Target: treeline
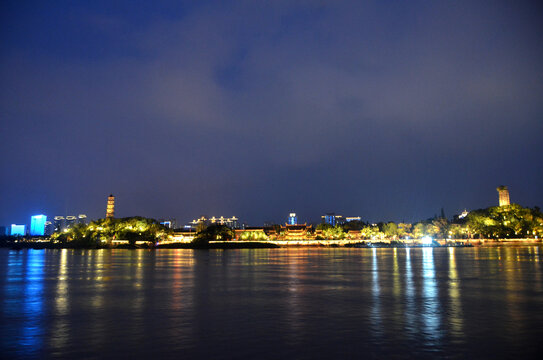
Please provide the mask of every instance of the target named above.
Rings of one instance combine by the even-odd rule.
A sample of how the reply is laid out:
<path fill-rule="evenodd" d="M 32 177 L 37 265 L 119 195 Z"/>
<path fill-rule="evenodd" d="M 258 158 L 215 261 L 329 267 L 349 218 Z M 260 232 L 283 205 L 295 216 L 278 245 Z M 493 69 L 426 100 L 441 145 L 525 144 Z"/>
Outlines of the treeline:
<path fill-rule="evenodd" d="M 143 241 L 151 243 L 155 243 L 160 240 L 173 233 L 172 230 L 158 223 L 156 220 L 142 217 L 130 217 L 126 218 L 109 218 L 96 220 L 91 222 L 87 225 L 83 224 L 78 224 L 63 232 L 54 233 L 51 237 L 51 241 L 65 244 L 78 245 L 82 247 L 94 247 L 99 246 L 112 240 L 128 240 L 129 244 L 134 244 L 138 241 Z"/>
<path fill-rule="evenodd" d="M 532 208 L 525 208 L 516 204 L 511 205 L 486 208 L 472 211 L 466 217 L 449 220 L 443 216 L 436 217 L 415 223 L 406 223 L 384 222 L 373 224 L 357 221 L 334 226 L 327 224 L 319 224 L 316 228 L 318 238 L 327 239 L 344 239 L 359 231 L 359 236 L 364 239 L 390 239 L 421 238 L 427 236 L 443 239 L 450 238 L 456 239 L 479 238 L 532 238 L 543 236 L 543 215 L 538 207 Z"/>

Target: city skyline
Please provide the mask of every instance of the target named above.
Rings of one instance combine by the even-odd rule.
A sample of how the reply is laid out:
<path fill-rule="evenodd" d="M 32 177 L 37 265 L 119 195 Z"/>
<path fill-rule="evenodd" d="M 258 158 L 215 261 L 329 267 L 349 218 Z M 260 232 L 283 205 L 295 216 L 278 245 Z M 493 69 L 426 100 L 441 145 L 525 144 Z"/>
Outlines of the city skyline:
<path fill-rule="evenodd" d="M 368 221 L 415 221 L 435 216 L 443 207 L 448 217 L 466 210 L 496 205 L 495 187 L 505 183 L 510 189 L 512 202 L 531 207 L 543 205 L 543 165 L 541 161 L 543 124 L 543 55 L 539 5 L 534 2 L 485 4 L 477 1 L 446 3 L 411 2 L 403 4 L 345 2 L 317 3 L 274 2 L 265 4 L 209 2 L 136 4 L 121 1 L 111 5 L 85 2 L 25 3 L 5 1 L 1 4 L 0 103 L 0 165 L 5 176 L 0 177 L 0 224 L 26 223 L 32 214 L 85 214 L 94 219 L 104 217 L 104 194 L 116 194 L 115 217 L 142 216 L 160 219 L 192 219 L 203 214 L 234 215 L 251 224 L 284 221 L 284 214 L 294 210 L 306 222 L 317 222 L 325 212 L 359 216 Z"/>
<path fill-rule="evenodd" d="M 228 225 L 227 226 L 237 229 L 247 226 L 270 226 L 274 224 L 297 225 L 303 222 L 298 220 L 298 215 L 294 212 L 289 212 L 285 221 L 266 221 L 258 224 L 241 221 L 235 215 L 230 217 L 226 216 L 212 216 L 210 217 L 206 214 L 202 214 L 192 221 L 183 219 L 180 221 L 174 218 L 165 218 L 149 217 L 169 228 L 188 228 L 197 229 L 199 223 Z M 51 233 L 64 230 L 71 227 L 71 224 L 80 223 L 84 224 L 88 222 L 87 214 L 79 214 L 77 217 L 72 215 L 62 216 L 54 216 L 53 221 L 47 221 L 47 216 L 43 214 L 39 215 L 32 215 L 29 229 L 33 229 L 35 220 L 39 219 L 40 223 L 43 228 L 41 234 L 36 233 L 32 234 L 33 230 L 30 230 L 30 235 L 51 235 Z M 386 220 L 364 219 L 359 216 L 345 216 L 332 212 L 328 212 L 320 216 L 320 220 L 310 219 L 304 219 L 305 223 L 312 224 L 322 223 L 331 225 L 342 224 L 352 221 L 361 221 L 365 223 L 378 223 L 397 222 L 399 221 Z M 498 192 L 497 204 L 491 206 L 501 207 L 510 205 L 509 191 L 507 186 L 501 185 L 496 188 Z M 111 193 L 107 198 L 105 218 L 114 218 L 115 196 Z M 441 207 L 439 216 L 448 219 L 452 219 L 457 216 L 460 219 L 465 218 L 469 212 L 465 207 L 462 212 L 446 215 L 444 209 Z M 432 218 L 430 215 L 427 219 L 416 219 L 416 221 L 402 221 L 407 223 L 427 220 Z M 17 225 L 12 223 L 10 227 L 19 226 L 18 230 L 20 233 L 20 225 L 25 229 L 27 224 Z M 433 217 L 438 218 L 437 212 Z M 91 220 L 93 221 L 100 219 L 100 217 Z M 7 229 L 9 226 L 0 225 Z M 471 210 L 477 210 L 481 208 L 469 209 Z M 540 208 L 537 205 L 533 208 Z"/>

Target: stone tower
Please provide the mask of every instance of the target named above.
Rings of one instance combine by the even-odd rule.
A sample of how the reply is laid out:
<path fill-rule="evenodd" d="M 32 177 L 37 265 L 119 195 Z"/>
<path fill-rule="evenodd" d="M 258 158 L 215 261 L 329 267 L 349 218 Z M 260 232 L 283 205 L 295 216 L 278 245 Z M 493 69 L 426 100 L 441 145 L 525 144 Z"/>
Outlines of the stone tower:
<path fill-rule="evenodd" d="M 106 218 L 113 218 L 114 216 L 115 198 L 112 194 L 110 194 L 107 201 L 106 216 Z"/>
<path fill-rule="evenodd" d="M 499 194 L 499 206 L 505 206 L 510 205 L 510 201 L 509 192 L 507 186 L 502 186 L 504 185 L 497 187 L 497 190 Z"/>

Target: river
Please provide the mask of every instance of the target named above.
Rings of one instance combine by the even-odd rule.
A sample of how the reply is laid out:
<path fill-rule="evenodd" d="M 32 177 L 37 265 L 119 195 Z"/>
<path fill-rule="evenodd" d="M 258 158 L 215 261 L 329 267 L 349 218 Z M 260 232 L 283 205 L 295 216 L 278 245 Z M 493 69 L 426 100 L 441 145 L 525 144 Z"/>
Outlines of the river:
<path fill-rule="evenodd" d="M 16 250 L 0 249 L 0 349 L 2 358 L 114 359 L 118 358 L 251 359 L 462 358 L 536 358 L 543 342 L 543 275 L 541 263 L 543 246 L 512 246 L 506 247 L 379 249 L 332 248 L 296 248 L 229 250 Z"/>

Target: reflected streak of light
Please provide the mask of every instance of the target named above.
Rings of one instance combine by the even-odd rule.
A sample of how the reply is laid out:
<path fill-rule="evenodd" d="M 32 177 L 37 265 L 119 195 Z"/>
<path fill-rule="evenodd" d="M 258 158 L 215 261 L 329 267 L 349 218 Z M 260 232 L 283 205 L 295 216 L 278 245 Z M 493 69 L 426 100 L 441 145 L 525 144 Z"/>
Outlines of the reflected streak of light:
<path fill-rule="evenodd" d="M 137 250 L 137 263 L 135 275 L 135 278 L 132 279 L 134 286 L 138 291 L 138 292 L 133 302 L 133 308 L 136 313 L 140 313 L 143 309 L 144 296 L 142 292 L 143 278 L 143 268 L 142 264 L 143 254 L 143 250 Z"/>
<path fill-rule="evenodd" d="M 288 266 L 288 301 L 289 309 L 287 319 L 291 330 L 291 334 L 289 337 L 289 341 L 293 341 L 294 344 L 298 342 L 302 337 L 303 324 L 301 320 L 302 316 L 301 310 L 300 291 L 299 280 L 301 276 L 299 266 L 303 261 L 298 250 L 295 255 L 291 255 L 286 258 Z"/>
<path fill-rule="evenodd" d="M 26 348 L 30 351 L 36 351 L 41 345 L 41 336 L 42 330 L 41 317 L 43 305 L 43 282 L 44 250 L 29 250 L 27 254 L 27 264 L 25 277 L 24 318 L 23 337 L 21 342 L 21 346 Z"/>
<path fill-rule="evenodd" d="M 398 261 L 397 249 L 395 246 L 393 253 L 394 264 L 393 265 L 393 280 L 394 284 L 393 285 L 394 296 L 397 298 L 400 296 L 401 292 L 400 279 Z"/>
<path fill-rule="evenodd" d="M 424 294 L 423 301 L 422 317 L 425 329 L 424 333 L 427 341 L 432 345 L 435 345 L 440 339 L 439 329 L 440 325 L 440 318 L 438 298 L 438 294 L 435 275 L 435 268 L 433 254 L 433 248 L 422 248 L 423 256 L 423 296 Z"/>
<path fill-rule="evenodd" d="M 378 268 L 377 249 L 373 247 L 372 252 L 372 291 L 374 302 L 371 312 L 371 320 L 373 324 L 373 328 L 376 335 L 378 336 L 382 334 L 381 325 L 381 314 L 380 293 L 380 289 Z"/>
<path fill-rule="evenodd" d="M 67 263 L 68 249 L 61 249 L 59 270 L 56 288 L 55 303 L 56 312 L 53 336 L 51 340 L 51 344 L 53 348 L 62 348 L 67 342 L 69 334 L 66 318 L 69 310 L 68 293 L 67 270 Z"/>
<path fill-rule="evenodd" d="M 413 282 L 413 278 L 411 261 L 410 252 L 410 248 L 406 248 L 405 278 L 406 288 L 405 292 L 406 296 L 406 316 L 407 324 L 410 328 L 414 328 L 416 333 L 418 332 L 415 321 L 416 317 L 415 312 L 415 290 Z"/>
<path fill-rule="evenodd" d="M 506 257 L 504 263 L 505 283 L 507 303 L 506 309 L 509 314 L 510 323 L 507 328 L 510 332 L 510 336 L 513 337 L 522 332 L 522 312 L 520 308 L 521 304 L 520 303 L 521 299 L 517 295 L 523 291 L 523 282 L 519 281 L 521 277 L 519 273 L 521 270 L 518 249 L 514 250 L 509 247 L 506 251 Z"/>
<path fill-rule="evenodd" d="M 532 259 L 534 262 L 535 271 L 534 271 L 536 278 L 534 290 L 539 292 L 542 291 L 541 270 L 539 259 L 539 247 L 535 246 L 533 250 L 534 255 L 533 253 Z"/>
<path fill-rule="evenodd" d="M 461 302 L 460 295 L 459 280 L 456 267 L 455 248 L 453 247 L 448 247 L 449 257 L 449 295 L 451 303 L 451 314 L 450 319 L 451 327 L 454 332 L 456 336 L 463 336 L 463 318 Z"/>

